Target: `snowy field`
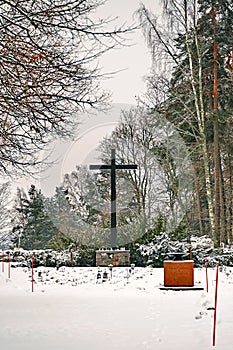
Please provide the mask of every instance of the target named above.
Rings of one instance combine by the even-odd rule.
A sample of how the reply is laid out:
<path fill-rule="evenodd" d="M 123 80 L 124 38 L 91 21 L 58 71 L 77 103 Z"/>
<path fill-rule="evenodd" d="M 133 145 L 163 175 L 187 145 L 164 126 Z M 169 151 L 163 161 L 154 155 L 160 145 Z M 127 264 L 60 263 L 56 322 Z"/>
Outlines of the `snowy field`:
<path fill-rule="evenodd" d="M 12 268 L 9 275 L 7 263 L 5 263 L 4 271 L 0 270 L 0 350 L 37 350 L 42 349 L 55 350 L 100 350 L 105 349 L 120 350 L 206 350 L 210 349 L 233 350 L 233 273 L 230 268 L 224 269 L 219 274 L 216 339 L 216 346 L 212 347 L 213 321 L 214 311 L 208 309 L 214 306 L 216 269 L 209 269 L 209 292 L 206 291 L 205 269 L 195 269 L 195 285 L 202 286 L 205 290 L 193 291 L 166 291 L 158 289 L 163 285 L 163 269 L 137 268 L 130 274 L 128 268 L 113 268 L 112 278 L 102 283 L 97 283 L 97 268 L 68 268 L 62 267 L 58 269 L 41 267 L 34 270 L 35 281 L 32 293 L 31 270 L 24 268 Z"/>

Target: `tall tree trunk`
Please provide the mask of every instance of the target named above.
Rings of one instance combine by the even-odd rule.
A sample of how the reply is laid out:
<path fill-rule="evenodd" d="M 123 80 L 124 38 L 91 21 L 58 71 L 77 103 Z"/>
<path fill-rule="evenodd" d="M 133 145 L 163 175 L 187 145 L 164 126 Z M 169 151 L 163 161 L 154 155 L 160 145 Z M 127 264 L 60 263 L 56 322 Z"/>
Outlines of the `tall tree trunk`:
<path fill-rule="evenodd" d="M 214 61 L 213 68 L 214 79 L 213 88 L 213 95 L 214 101 L 213 105 L 214 109 L 213 118 L 214 142 L 214 199 L 215 229 L 216 227 L 215 234 L 215 244 L 219 245 L 221 241 L 221 231 L 225 228 L 221 228 L 221 222 L 224 222 L 224 207 L 220 208 L 220 196 L 223 195 L 223 191 L 221 187 L 222 183 L 220 178 L 221 170 L 220 171 L 221 165 L 220 157 L 219 138 L 219 128 L 218 113 L 219 109 L 218 98 L 218 58 L 217 35 L 216 10 L 215 0 L 212 0 L 212 21 L 214 37 L 213 50 L 213 57 Z M 220 216 L 222 213 L 223 217 Z"/>
<path fill-rule="evenodd" d="M 228 216 L 227 225 L 227 230 L 228 242 L 229 244 L 233 244 L 233 176 L 232 159 L 231 154 L 229 149 L 228 158 L 228 172 L 227 191 L 226 189 L 227 195 L 227 212 Z"/>
<path fill-rule="evenodd" d="M 197 170 L 198 169 L 198 165 L 196 161 L 195 162 L 194 160 L 193 165 L 194 180 L 195 188 L 196 202 L 197 210 L 198 214 L 199 226 L 200 235 L 203 236 L 205 233 L 205 231 L 203 219 L 203 212 L 201 203 L 200 192 L 200 185 L 199 178 Z"/>
<path fill-rule="evenodd" d="M 222 169 L 222 167 L 220 167 L 220 198 L 219 196 L 220 202 L 220 242 L 226 244 L 228 243 L 227 234 L 227 227 L 226 208 L 226 200 L 224 184 L 224 177 Z"/>
<path fill-rule="evenodd" d="M 202 153 L 203 164 L 205 177 L 206 194 L 208 206 L 208 213 L 210 225 L 211 235 L 213 239 L 215 236 L 215 229 L 214 210 L 213 201 L 209 163 L 207 143 L 205 129 L 205 113 L 203 97 L 204 93 L 203 91 L 202 80 L 203 76 L 202 71 L 202 56 L 200 50 L 198 38 L 195 28 L 194 30 L 196 51 L 197 55 L 198 73 L 198 89 L 196 88 L 196 84 L 193 63 L 192 51 L 189 44 L 189 32 L 187 14 L 188 14 L 187 7 L 187 0 L 184 0 L 185 16 L 185 24 L 186 34 L 185 32 L 186 40 L 186 47 L 188 55 L 189 61 L 189 65 L 191 76 L 191 84 L 194 98 L 195 108 L 197 118 L 198 128 L 200 136 L 200 149 Z"/>

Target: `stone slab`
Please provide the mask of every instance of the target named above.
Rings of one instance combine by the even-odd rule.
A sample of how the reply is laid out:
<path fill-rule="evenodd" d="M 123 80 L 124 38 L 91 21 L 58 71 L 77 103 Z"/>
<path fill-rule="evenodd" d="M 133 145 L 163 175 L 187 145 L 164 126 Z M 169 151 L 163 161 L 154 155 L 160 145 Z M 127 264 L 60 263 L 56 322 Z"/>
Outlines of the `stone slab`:
<path fill-rule="evenodd" d="M 130 264 L 130 251 L 128 250 L 114 250 L 108 249 L 110 250 L 97 250 L 96 253 L 96 266 L 107 266 L 111 265 L 116 266 L 129 266 Z"/>

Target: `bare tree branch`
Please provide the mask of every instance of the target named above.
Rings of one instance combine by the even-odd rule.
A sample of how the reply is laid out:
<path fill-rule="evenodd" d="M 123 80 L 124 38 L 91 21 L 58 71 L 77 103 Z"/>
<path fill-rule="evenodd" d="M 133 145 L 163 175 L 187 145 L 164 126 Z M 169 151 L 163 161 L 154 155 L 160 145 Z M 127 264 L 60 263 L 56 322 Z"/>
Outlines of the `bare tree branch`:
<path fill-rule="evenodd" d="M 87 108 L 102 108 L 107 102 L 109 94 L 101 89 L 100 83 L 103 76 L 98 68 L 98 57 L 107 51 L 123 43 L 123 35 L 129 28 L 121 27 L 109 29 L 109 26 L 113 24 L 111 19 L 95 19 L 93 15 L 97 9 L 105 1 L 87 0 L 27 0 L 7 0 L 0 2 L 0 133 L 0 172 L 5 173 L 16 169 L 27 171 L 38 162 L 38 151 L 56 136 L 67 136 L 71 134 L 78 121 L 78 114 Z"/>

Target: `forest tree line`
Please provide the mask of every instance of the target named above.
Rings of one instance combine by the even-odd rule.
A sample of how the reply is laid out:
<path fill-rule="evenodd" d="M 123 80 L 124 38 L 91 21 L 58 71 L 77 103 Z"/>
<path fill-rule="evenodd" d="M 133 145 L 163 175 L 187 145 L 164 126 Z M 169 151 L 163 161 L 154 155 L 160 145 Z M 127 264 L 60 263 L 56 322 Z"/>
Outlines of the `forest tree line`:
<path fill-rule="evenodd" d="M 233 86 L 233 5 L 231 1 L 215 0 L 162 0 L 163 14 L 159 18 L 142 4 L 137 12 L 138 18 L 152 57 L 151 73 L 147 78 L 147 94 L 139 99 L 137 106 L 128 111 L 122 111 L 120 122 L 110 137 L 102 142 L 99 149 L 101 161 L 109 162 L 111 148 L 116 148 L 119 163 L 132 162 L 138 165 L 138 170 L 118 172 L 118 205 L 119 245 L 126 245 L 158 233 L 158 222 L 162 222 L 160 230 L 169 232 L 170 236 L 188 240 L 193 235 L 208 235 L 216 245 L 232 244 L 233 236 L 233 136 L 232 132 Z M 91 106 L 103 103 L 107 95 L 100 95 L 95 99 L 96 85 L 89 91 L 89 80 L 98 82 L 98 75 L 96 71 L 87 72 L 84 68 L 92 51 L 92 45 L 79 61 L 75 61 L 71 50 L 68 62 L 64 60 L 61 42 L 54 36 L 56 50 L 50 53 L 46 48 L 46 56 L 30 57 L 35 52 L 45 52 L 43 36 L 52 28 L 49 24 L 42 30 L 38 21 L 35 28 L 38 13 L 29 0 L 35 18 L 30 25 L 29 49 L 18 46 L 28 54 L 23 63 L 19 57 L 23 54 L 11 46 L 15 59 L 15 79 L 10 96 L 22 95 L 26 100 L 16 98 L 14 105 L 10 97 L 2 100 L 1 138 L 3 146 L 1 150 L 2 172 L 7 172 L 13 167 L 20 169 L 37 164 L 37 159 L 31 156 L 48 141 L 47 135 L 62 134 L 68 137 L 68 125 L 72 126 L 73 120 L 65 119 L 61 111 L 65 103 L 71 115 L 78 112 L 86 104 Z M 110 181 L 108 172 L 90 173 L 87 168 L 77 167 L 73 173 L 65 175 L 64 180 L 52 198 L 45 198 L 39 189 L 32 185 L 28 193 L 18 188 L 15 208 L 19 222 L 13 223 L 13 231 L 17 232 L 25 247 L 42 242 L 45 246 L 53 244 L 69 244 L 101 246 L 108 245 L 110 219 L 109 212 L 109 201 Z M 97 43 L 108 49 L 117 44 L 119 36 L 124 35 L 125 29 L 121 28 L 108 34 L 103 31 L 95 35 L 94 31 L 88 36 L 97 51 L 94 56 L 101 54 L 102 50 Z M 53 80 L 46 80 L 44 69 L 55 69 L 50 57 L 56 58 L 58 71 L 53 71 Z M 10 78 L 7 67 L 12 64 L 12 60 L 2 66 L 5 85 Z M 44 80 L 49 84 L 51 92 L 46 94 L 38 89 Z M 9 40 L 6 33 L 2 42 L 2 54 L 6 55 Z M 65 30 L 74 33 L 66 38 L 75 38 L 75 26 L 67 22 Z M 78 36 L 81 47 L 86 34 L 84 23 Z M 13 1 L 10 9 L 6 9 L 9 19 L 16 14 Z M 28 23 L 23 21 L 18 31 L 22 36 Z M 79 69 L 84 85 L 73 77 Z M 85 8 L 84 15 L 88 16 L 95 6 Z M 34 40 L 30 41 L 35 34 L 40 40 L 36 49 Z M 74 91 L 82 91 L 82 96 L 72 97 Z M 34 150 L 25 154 L 28 142 Z M 28 86 L 27 79 L 33 79 L 35 84 Z M 58 73 L 64 63 L 63 76 Z M 62 82 L 60 91 L 56 81 Z M 105 38 L 110 39 L 110 43 L 104 44 Z M 36 66 L 36 72 L 32 77 L 31 72 Z M 34 244 L 29 238 L 33 232 Z M 73 13 L 74 25 L 77 18 Z M 5 31 L 9 28 L 2 24 Z M 96 47 L 92 40 L 97 40 Z M 44 208 L 40 214 L 39 208 Z"/>

